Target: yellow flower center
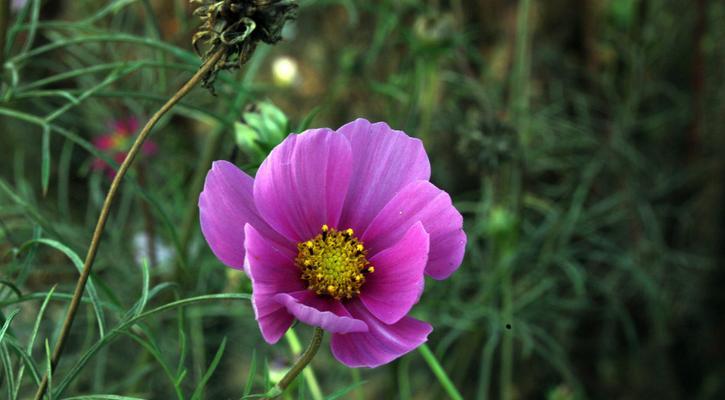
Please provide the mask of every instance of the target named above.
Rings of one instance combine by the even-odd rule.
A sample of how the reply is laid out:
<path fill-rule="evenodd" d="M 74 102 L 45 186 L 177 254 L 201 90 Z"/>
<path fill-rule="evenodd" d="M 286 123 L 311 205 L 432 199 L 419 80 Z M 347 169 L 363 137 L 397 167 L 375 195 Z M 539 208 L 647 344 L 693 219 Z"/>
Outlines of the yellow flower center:
<path fill-rule="evenodd" d="M 129 141 L 129 137 L 124 135 L 120 133 L 114 133 L 111 138 L 112 142 L 112 147 L 116 150 L 126 150 L 129 146 L 128 147 Z"/>
<path fill-rule="evenodd" d="M 374 268 L 366 258 L 367 251 L 359 240 L 355 237 L 352 229 L 338 231 L 323 224 L 320 234 L 307 241 L 298 243 L 298 254 L 295 260 L 297 265 L 302 272 L 301 277 L 307 284 L 309 289 L 320 295 L 328 295 L 338 300 L 349 299 L 360 293 L 360 289 L 365 282 L 365 274 L 374 272 Z"/>

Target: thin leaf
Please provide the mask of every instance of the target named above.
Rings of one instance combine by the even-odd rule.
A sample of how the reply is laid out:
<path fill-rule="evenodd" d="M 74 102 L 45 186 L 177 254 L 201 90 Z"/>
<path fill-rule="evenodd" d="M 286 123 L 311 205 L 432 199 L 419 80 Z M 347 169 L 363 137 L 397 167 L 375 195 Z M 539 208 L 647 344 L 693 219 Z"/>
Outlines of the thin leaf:
<path fill-rule="evenodd" d="M 320 106 L 313 108 L 304 118 L 299 124 L 297 127 L 296 132 L 301 132 L 309 128 L 309 127 L 314 119 L 319 113 L 322 109 L 322 108 L 323 107 Z"/>
<path fill-rule="evenodd" d="M 52 371 L 51 354 L 50 347 L 47 337 L 45 341 L 46 361 L 46 367 L 45 376 L 47 376 L 47 383 L 46 392 L 51 399 L 53 398 L 52 393 Z"/>
<path fill-rule="evenodd" d="M 364 384 L 367 382 L 363 380 L 336 391 L 325 398 L 325 400 L 335 400 L 340 398 L 350 392 L 354 389 Z"/>
<path fill-rule="evenodd" d="M 95 354 L 98 350 L 109 343 L 121 334 L 127 329 L 146 318 L 167 310 L 202 302 L 218 300 L 251 300 L 250 294 L 216 294 L 214 295 L 207 295 L 184 299 L 172 302 L 161 306 L 143 313 L 135 317 L 123 322 L 108 332 L 105 336 L 95 343 L 84 353 L 79 357 L 74 365 L 69 370 L 63 380 L 58 384 L 57 395 L 60 396 L 66 390 L 68 386 L 78 375 L 82 369 Z"/>
<path fill-rule="evenodd" d="M 46 196 L 48 191 L 50 176 L 51 155 L 50 152 L 50 128 L 47 124 L 43 128 L 42 140 L 41 149 L 42 154 L 41 155 L 41 183 L 43 196 Z"/>
<path fill-rule="evenodd" d="M 2 344 L 0 347 L 0 360 L 3 366 L 5 382 L 4 383 L 7 389 L 7 397 L 9 400 L 12 396 L 12 389 L 15 385 L 15 376 L 13 372 L 12 362 L 6 345 Z"/>
<path fill-rule="evenodd" d="M 28 355 L 32 354 L 32 350 L 40 328 L 40 324 L 44 315 L 47 306 L 56 289 L 57 285 L 54 285 L 51 289 L 47 294 L 37 314 L 33 329 L 31 333 L 30 337 L 26 346 L 26 351 Z M 17 384 L 14 391 L 13 396 L 16 400 L 22 383 L 22 379 L 26 365 L 22 365 L 18 373 Z"/>
<path fill-rule="evenodd" d="M 20 251 L 35 243 L 45 244 L 60 251 L 70 259 L 80 274 L 83 269 L 83 263 L 78 255 L 71 249 L 62 243 L 55 240 L 44 238 L 30 240 L 20 247 Z M 99 332 L 99 336 L 103 337 L 105 333 L 104 313 L 93 281 L 93 278 L 89 277 L 87 286 L 88 292 L 97 320 Z"/>
<path fill-rule="evenodd" d="M 9 328 L 10 325 L 13 319 L 17 314 L 17 313 L 21 310 L 17 309 L 10 313 L 10 314 L 6 319 L 4 323 L 2 328 L 0 330 L 0 343 L 2 343 L 4 337 L 6 332 Z"/>
<path fill-rule="evenodd" d="M 249 371 L 243 393 L 243 396 L 246 396 L 250 394 L 252 390 L 256 373 L 257 364 L 256 349 L 253 349 L 250 363 L 249 367 Z"/>
<path fill-rule="evenodd" d="M 425 343 L 418 348 L 420 353 L 428 364 L 430 368 L 450 398 L 454 400 L 462 400 L 463 398 L 442 367 L 435 356 Z"/>
<path fill-rule="evenodd" d="M 210 365 L 197 386 L 192 396 L 192 400 L 198 399 L 202 399 L 203 392 L 206 385 L 208 381 L 211 377 L 220 362 L 226 346 L 227 337 L 225 336 L 222 341 Z"/>
<path fill-rule="evenodd" d="M 62 400 L 146 400 L 142 398 L 125 396 L 108 394 L 94 394 L 92 395 L 88 395 L 78 396 L 65 398 Z"/>
<path fill-rule="evenodd" d="M 15 293 L 18 298 L 22 298 L 22 294 L 21 292 L 14 283 L 11 282 L 6 280 L 0 280 L 0 284 L 7 286 L 12 291 Z"/>

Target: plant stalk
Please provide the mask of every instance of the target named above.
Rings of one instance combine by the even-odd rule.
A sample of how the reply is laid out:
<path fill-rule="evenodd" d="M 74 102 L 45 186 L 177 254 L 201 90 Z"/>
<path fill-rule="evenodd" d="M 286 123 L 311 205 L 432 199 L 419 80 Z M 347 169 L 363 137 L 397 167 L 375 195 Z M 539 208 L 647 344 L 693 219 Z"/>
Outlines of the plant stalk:
<path fill-rule="evenodd" d="M 324 332 L 321 328 L 316 327 L 314 331 L 313 336 L 310 343 L 305 351 L 285 375 L 277 384 L 267 396 L 266 399 L 274 399 L 282 395 L 284 391 L 305 368 L 312 360 L 316 354 L 321 344 Z"/>
<path fill-rule="evenodd" d="M 137 137 L 115 176 L 107 193 L 99 216 L 85 260 L 83 269 L 79 278 L 65 318 L 63 326 L 55 345 L 51 359 L 50 374 L 54 371 L 62 354 L 63 349 L 69 334 L 86 285 L 109 214 L 111 206 L 119 189 L 121 181 L 127 172 L 151 130 L 161 118 L 165 114 L 178 102 L 195 87 L 223 56 L 226 51 L 226 47 L 220 47 L 201 67 L 148 121 Z M 47 388 L 49 376 L 45 373 L 35 396 L 35 400 L 41 400 Z"/>

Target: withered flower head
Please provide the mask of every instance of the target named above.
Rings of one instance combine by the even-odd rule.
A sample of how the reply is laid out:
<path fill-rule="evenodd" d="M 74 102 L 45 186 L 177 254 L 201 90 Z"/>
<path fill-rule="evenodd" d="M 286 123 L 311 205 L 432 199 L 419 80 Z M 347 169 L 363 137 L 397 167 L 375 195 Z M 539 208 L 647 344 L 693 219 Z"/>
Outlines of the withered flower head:
<path fill-rule="evenodd" d="M 190 0 L 200 5 L 193 11 L 203 22 L 192 39 L 192 44 L 196 52 L 205 61 L 213 54 L 222 47 L 226 48 L 225 54 L 212 70 L 204 77 L 203 86 L 211 89 L 218 71 L 225 69 L 240 68 L 251 56 L 260 41 L 272 45 L 281 39 L 281 31 L 286 21 L 295 18 L 298 5 L 295 0 Z"/>

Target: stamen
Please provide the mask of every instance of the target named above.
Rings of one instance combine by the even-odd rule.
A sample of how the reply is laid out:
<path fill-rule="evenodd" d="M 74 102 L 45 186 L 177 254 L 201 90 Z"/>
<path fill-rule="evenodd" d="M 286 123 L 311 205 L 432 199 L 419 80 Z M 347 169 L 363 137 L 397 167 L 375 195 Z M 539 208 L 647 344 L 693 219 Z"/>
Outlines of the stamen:
<path fill-rule="evenodd" d="M 367 252 L 364 246 L 354 235 L 353 229 L 349 228 L 342 231 L 338 231 L 326 225 L 322 225 L 320 234 L 311 239 L 298 244 L 298 254 L 295 261 L 301 271 L 301 277 L 307 284 L 308 289 L 322 296 L 329 296 L 338 300 L 351 298 L 360 293 L 360 289 L 365 282 L 365 274 L 374 272 L 374 269 L 366 259 Z"/>

